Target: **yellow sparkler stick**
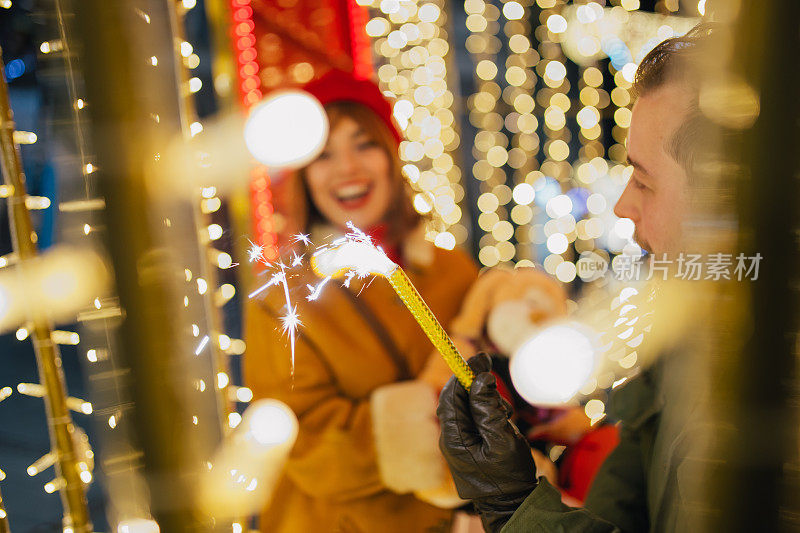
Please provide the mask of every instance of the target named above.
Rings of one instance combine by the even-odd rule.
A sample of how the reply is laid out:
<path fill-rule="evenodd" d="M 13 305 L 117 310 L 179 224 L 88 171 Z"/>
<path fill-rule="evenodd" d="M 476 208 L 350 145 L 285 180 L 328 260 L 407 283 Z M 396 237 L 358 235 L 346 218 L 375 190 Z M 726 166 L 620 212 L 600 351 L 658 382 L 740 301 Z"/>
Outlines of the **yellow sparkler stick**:
<path fill-rule="evenodd" d="M 472 383 L 474 376 L 473 372 L 458 351 L 451 339 L 416 289 L 402 268 L 398 267 L 387 278 L 393 288 L 435 347 L 443 357 L 461 384 L 468 391 Z"/>
<path fill-rule="evenodd" d="M 388 280 L 392 287 L 465 389 L 469 390 L 475 375 L 457 349 L 449 336 L 403 270 L 369 242 L 348 240 L 338 245 L 323 249 L 312 256 L 311 265 L 316 274 L 322 277 L 340 277 L 353 270 L 361 276 L 372 274 L 382 275 Z"/>

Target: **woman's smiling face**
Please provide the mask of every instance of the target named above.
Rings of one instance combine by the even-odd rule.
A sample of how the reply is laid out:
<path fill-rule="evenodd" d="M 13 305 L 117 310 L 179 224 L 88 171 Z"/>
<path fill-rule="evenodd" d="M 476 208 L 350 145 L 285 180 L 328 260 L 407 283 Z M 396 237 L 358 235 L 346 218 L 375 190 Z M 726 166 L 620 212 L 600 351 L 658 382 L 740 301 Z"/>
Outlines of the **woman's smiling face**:
<path fill-rule="evenodd" d="M 343 228 L 350 220 L 359 228 L 366 229 L 383 222 L 392 200 L 391 162 L 388 154 L 355 120 L 347 116 L 342 116 L 331 131 L 325 148 L 321 155 L 305 169 L 306 183 L 312 200 L 319 211 L 330 223 Z"/>

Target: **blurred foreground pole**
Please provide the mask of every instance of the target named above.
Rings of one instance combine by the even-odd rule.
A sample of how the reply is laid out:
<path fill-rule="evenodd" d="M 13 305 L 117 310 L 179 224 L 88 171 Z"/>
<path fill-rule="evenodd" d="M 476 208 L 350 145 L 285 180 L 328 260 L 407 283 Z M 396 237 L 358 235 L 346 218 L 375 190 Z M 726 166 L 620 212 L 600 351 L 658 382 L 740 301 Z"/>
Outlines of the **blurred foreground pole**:
<path fill-rule="evenodd" d="M 74 425 L 66 402 L 67 396 L 59 349 L 51 337 L 52 328 L 48 319 L 32 316 L 31 335 L 37 362 L 40 382 L 46 392 L 44 396 L 52 451 L 56 454 L 55 469 L 64 512 L 64 529 L 77 533 L 91 533 L 93 529 L 90 521 L 83 482 L 80 477 L 74 439 Z M 0 165 L 5 183 L 13 189 L 8 203 L 12 242 L 21 264 L 16 268 L 24 268 L 24 261 L 36 258 L 38 251 L 29 210 L 26 205 L 27 194 L 25 180 L 18 150 L 13 138 L 14 128 L 13 114 L 10 107 L 7 85 L 3 76 L 4 66 L 0 58 L 0 146 L 2 153 Z M 4 515 L 0 520 L 0 532 L 7 526 Z"/>
<path fill-rule="evenodd" d="M 163 533 L 215 530 L 213 524 L 203 524 L 196 511 L 193 496 L 202 457 L 198 433 L 192 430 L 192 414 L 205 411 L 187 401 L 190 387 L 187 365 L 193 354 L 182 329 L 184 313 L 177 287 L 184 273 L 173 248 L 167 245 L 165 235 L 173 225 L 172 219 L 160 211 L 158 183 L 152 179 L 167 143 L 181 132 L 180 96 L 174 50 L 176 46 L 168 0 L 141 0 L 135 1 L 81 0 L 74 3 L 76 36 L 79 40 L 92 137 L 100 186 L 107 206 L 104 212 L 108 248 L 115 273 L 116 285 L 124 318 L 120 330 L 120 360 L 130 371 L 130 394 L 133 401 L 133 433 L 138 439 L 150 500 L 150 511 Z M 193 235 L 186 234 L 183 241 L 195 243 Z"/>
<path fill-rule="evenodd" d="M 753 127 L 744 136 L 745 149 L 739 154 L 740 175 L 740 250 L 748 256 L 762 255 L 758 280 L 753 282 L 746 281 L 745 318 L 737 333 L 741 343 L 722 364 L 711 391 L 723 419 L 737 429 L 729 438 L 721 441 L 716 460 L 721 465 L 723 477 L 712 486 L 709 496 L 722 513 L 710 523 L 709 531 L 787 531 L 800 529 L 798 481 L 798 366 L 797 362 L 799 242 L 798 228 L 800 121 L 800 80 L 798 74 L 800 43 L 800 1 L 763 0 L 758 2 L 734 2 L 740 10 L 732 41 L 733 50 L 732 73 L 760 94 L 760 113 Z"/>

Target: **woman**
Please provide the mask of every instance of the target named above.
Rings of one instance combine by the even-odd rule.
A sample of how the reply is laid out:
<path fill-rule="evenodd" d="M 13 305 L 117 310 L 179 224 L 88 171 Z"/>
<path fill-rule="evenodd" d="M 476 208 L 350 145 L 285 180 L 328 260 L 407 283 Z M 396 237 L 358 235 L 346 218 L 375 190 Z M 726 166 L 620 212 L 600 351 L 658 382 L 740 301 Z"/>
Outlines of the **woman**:
<path fill-rule="evenodd" d="M 300 295 L 294 298 L 302 324 L 297 341 L 294 369 L 278 319 L 285 310 L 282 292 L 276 291 L 250 303 L 246 317 L 247 354 L 244 360 L 245 381 L 257 397 L 272 397 L 286 402 L 298 416 L 301 429 L 283 478 L 261 520 L 261 531 L 280 532 L 333 531 L 348 532 L 400 532 L 447 531 L 451 512 L 420 501 L 410 494 L 395 494 L 382 485 L 378 470 L 370 417 L 370 394 L 381 386 L 418 377 L 431 356 L 431 344 L 384 279 L 353 281 L 349 289 L 330 282 L 317 301 L 308 302 Z M 403 266 L 433 311 L 445 325 L 456 315 L 463 296 L 476 276 L 476 266 L 463 252 L 439 250 L 426 241 L 419 216 L 415 213 L 401 172 L 397 149 L 401 137 L 391 118 L 391 107 L 374 84 L 335 70 L 304 88 L 323 102 L 330 122 L 330 134 L 323 153 L 298 173 L 299 185 L 305 195 L 307 207 L 305 230 L 318 245 L 344 233 L 348 220 L 371 235 L 391 257 Z M 306 269 L 294 282 L 298 287 L 320 282 Z"/>

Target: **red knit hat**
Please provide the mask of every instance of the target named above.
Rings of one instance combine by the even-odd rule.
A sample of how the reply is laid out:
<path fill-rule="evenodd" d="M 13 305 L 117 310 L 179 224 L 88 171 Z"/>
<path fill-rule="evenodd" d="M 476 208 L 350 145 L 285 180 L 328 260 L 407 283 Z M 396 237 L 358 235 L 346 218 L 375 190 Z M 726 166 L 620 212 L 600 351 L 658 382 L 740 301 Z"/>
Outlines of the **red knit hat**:
<path fill-rule="evenodd" d="M 335 102 L 346 101 L 361 104 L 372 110 L 387 126 L 398 144 L 402 141 L 402 136 L 393 119 L 391 104 L 383 95 L 377 85 L 370 80 L 356 78 L 352 75 L 337 69 L 332 69 L 323 76 L 306 84 L 303 89 L 318 99 L 323 106 Z"/>

